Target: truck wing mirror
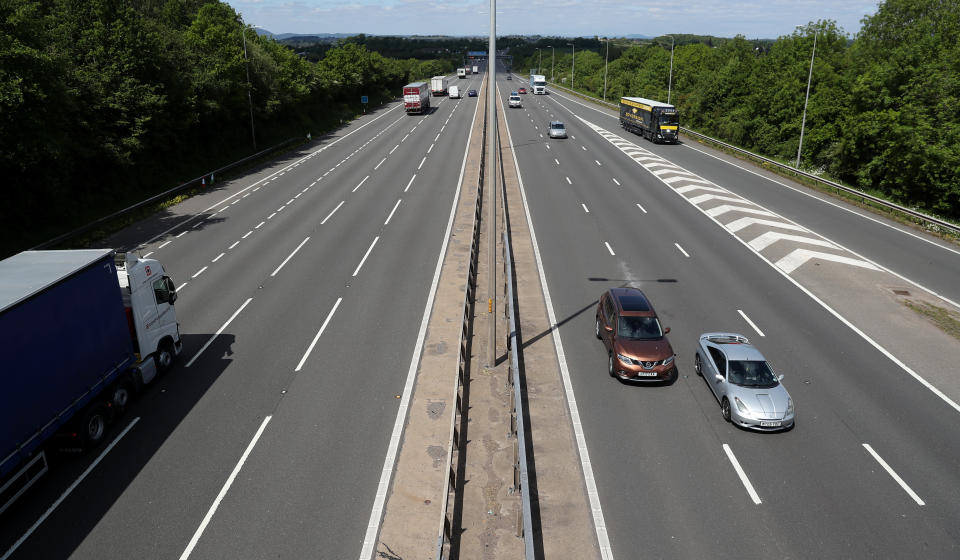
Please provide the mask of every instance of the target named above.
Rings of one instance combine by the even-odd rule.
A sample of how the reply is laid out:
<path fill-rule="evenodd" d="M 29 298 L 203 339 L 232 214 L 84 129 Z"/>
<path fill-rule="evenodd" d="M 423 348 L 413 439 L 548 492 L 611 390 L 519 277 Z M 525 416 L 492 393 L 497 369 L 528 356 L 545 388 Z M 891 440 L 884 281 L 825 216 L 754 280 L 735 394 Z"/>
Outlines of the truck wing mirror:
<path fill-rule="evenodd" d="M 165 276 L 164 279 L 165 283 L 168 293 L 167 302 L 173 305 L 177 298 L 177 294 L 176 289 L 173 282 L 171 278 Z"/>

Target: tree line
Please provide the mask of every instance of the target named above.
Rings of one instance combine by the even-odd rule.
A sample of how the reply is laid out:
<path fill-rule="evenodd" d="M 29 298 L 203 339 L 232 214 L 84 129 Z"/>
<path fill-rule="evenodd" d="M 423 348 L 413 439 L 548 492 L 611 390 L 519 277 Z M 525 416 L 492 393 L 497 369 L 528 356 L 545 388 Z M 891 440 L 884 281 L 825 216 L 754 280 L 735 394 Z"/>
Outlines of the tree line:
<path fill-rule="evenodd" d="M 8 0 L 0 3 L 0 169 L 5 187 L 0 212 L 3 230 L 0 255 L 9 255 L 254 152 L 251 113 L 257 150 L 287 139 L 326 131 L 361 112 L 360 96 L 367 95 L 372 105 L 397 97 L 404 83 L 454 69 L 443 60 L 390 59 L 351 40 L 332 46 L 314 63 L 272 39 L 258 36 L 227 3 L 213 0 Z"/>
<path fill-rule="evenodd" d="M 801 124 L 814 41 L 816 46 L 800 161 L 801 168 L 836 179 L 904 205 L 960 220 L 960 72 L 960 4 L 957 0 L 885 0 L 874 15 L 863 18 L 861 31 L 851 38 L 832 21 L 815 21 L 773 41 L 749 41 L 742 37 L 709 43 L 702 38 L 676 35 L 670 84 L 671 37 L 659 37 L 643 44 L 611 39 L 605 91 L 607 100 L 616 102 L 620 96 L 638 96 L 666 102 L 668 97 L 681 110 L 681 125 L 794 165 L 800 145 Z M 525 48 L 527 55 L 515 67 L 523 72 L 539 66 L 549 79 L 551 72 L 550 49 L 532 52 L 540 43 L 555 45 L 554 80 L 599 98 L 604 95 L 605 41 L 596 38 L 577 41 L 574 67 L 570 47 L 556 39 L 545 39 Z"/>

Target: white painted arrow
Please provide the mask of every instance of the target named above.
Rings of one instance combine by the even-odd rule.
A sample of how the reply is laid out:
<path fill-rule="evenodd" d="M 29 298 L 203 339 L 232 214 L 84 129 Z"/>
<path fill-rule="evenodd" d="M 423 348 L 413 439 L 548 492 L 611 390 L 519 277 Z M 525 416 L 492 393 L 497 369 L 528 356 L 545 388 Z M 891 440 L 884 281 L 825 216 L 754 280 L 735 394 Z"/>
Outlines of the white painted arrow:
<path fill-rule="evenodd" d="M 859 267 L 874 270 L 879 270 L 876 266 L 868 262 L 861 260 L 830 253 L 826 253 L 804 249 L 796 249 L 775 263 L 777 267 L 789 274 L 808 261 L 815 258 Z"/>
<path fill-rule="evenodd" d="M 757 224 L 797 231 L 809 231 L 804 228 L 797 225 L 779 221 L 746 217 L 732 221 L 724 226 L 731 232 L 736 232 L 752 225 L 757 225 Z"/>
<path fill-rule="evenodd" d="M 749 245 L 759 252 L 780 240 L 785 240 L 831 248 L 837 248 L 834 244 L 822 239 L 782 233 L 774 231 L 768 231 L 750 241 Z"/>

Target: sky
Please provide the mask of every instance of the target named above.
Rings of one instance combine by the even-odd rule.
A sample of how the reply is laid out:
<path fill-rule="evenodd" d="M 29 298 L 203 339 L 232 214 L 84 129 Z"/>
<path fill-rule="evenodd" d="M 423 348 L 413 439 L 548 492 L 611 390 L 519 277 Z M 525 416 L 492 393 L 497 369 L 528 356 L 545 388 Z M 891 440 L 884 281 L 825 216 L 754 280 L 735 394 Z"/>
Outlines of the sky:
<path fill-rule="evenodd" d="M 741 34 L 749 38 L 775 38 L 792 33 L 796 27 L 821 19 L 834 20 L 850 36 L 859 31 L 862 17 L 876 13 L 879 0 L 687 0 L 668 2 L 661 0 L 499 0 L 496 5 L 498 35 L 589 36 L 663 35 L 684 33 L 730 37 Z M 230 5 L 241 14 L 246 22 L 277 34 L 362 33 L 380 35 L 487 35 L 489 27 L 489 0 L 428 1 L 424 0 L 227 0 Z"/>

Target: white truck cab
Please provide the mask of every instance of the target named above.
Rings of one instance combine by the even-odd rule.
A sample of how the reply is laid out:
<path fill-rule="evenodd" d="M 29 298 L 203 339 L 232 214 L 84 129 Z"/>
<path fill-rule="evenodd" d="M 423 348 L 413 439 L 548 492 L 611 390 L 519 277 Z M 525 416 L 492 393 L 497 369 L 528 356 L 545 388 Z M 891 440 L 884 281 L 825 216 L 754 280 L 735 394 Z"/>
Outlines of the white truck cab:
<path fill-rule="evenodd" d="M 149 383 L 155 376 L 158 370 L 162 372 L 171 366 L 174 358 L 182 351 L 182 344 L 174 306 L 177 296 L 174 284 L 159 261 L 152 259 L 141 259 L 131 253 L 117 253 L 115 259 L 119 284 L 124 304 L 134 337 L 134 348 L 139 361 L 138 366 L 142 383 Z"/>

